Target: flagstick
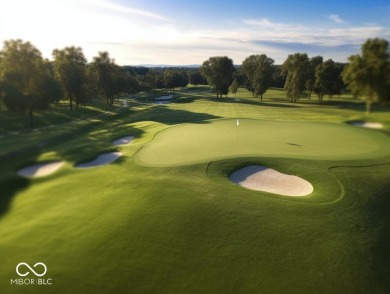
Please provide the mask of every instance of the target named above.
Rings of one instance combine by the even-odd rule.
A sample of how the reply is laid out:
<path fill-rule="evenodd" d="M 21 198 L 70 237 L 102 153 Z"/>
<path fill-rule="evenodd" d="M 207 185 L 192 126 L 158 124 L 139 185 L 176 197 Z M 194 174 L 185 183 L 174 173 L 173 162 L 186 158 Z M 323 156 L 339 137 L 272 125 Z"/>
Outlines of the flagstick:
<path fill-rule="evenodd" d="M 239 123 L 239 119 L 237 119 L 236 126 L 236 138 L 238 138 L 238 133 Z"/>

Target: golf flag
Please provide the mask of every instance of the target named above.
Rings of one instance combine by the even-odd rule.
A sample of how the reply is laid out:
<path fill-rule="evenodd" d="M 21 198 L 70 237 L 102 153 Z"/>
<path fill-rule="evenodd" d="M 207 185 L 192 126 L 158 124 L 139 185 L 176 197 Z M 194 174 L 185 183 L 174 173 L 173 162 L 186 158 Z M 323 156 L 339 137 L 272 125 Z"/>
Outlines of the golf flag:
<path fill-rule="evenodd" d="M 238 118 L 236 123 L 238 127 L 240 124 L 239 119 Z"/>

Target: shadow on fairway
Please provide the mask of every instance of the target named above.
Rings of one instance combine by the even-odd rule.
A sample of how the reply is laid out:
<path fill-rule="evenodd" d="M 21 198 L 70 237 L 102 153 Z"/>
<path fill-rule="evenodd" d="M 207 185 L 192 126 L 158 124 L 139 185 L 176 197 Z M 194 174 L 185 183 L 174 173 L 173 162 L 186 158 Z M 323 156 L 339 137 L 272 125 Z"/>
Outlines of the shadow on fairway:
<path fill-rule="evenodd" d="M 208 123 L 209 120 L 221 118 L 221 117 L 208 114 L 209 113 L 200 113 L 181 110 L 175 110 L 168 107 L 164 105 L 158 105 L 146 111 L 143 115 L 142 114 L 139 118 L 140 121 L 144 120 L 148 120 L 166 124 L 170 125 L 182 123 L 189 123 L 187 122 L 196 123 Z"/>
<path fill-rule="evenodd" d="M 289 104 L 289 101 L 282 101 L 278 103 L 276 103 L 265 101 L 256 100 L 252 101 L 251 100 L 241 99 L 238 101 L 235 100 L 235 98 L 211 98 L 210 101 L 217 102 L 229 103 L 240 104 L 252 105 L 269 107 L 290 108 L 299 108 L 303 107 L 296 103 L 293 103 Z"/>
<path fill-rule="evenodd" d="M 0 181 L 1 192 L 0 197 L 0 220 L 6 213 L 9 210 L 13 197 L 16 193 L 25 189 L 29 186 L 29 181 L 26 179 L 20 177 L 14 176 L 11 178 L 5 179 Z"/>
<path fill-rule="evenodd" d="M 96 121 L 77 126 L 72 124 L 62 125 L 61 127 L 50 129 L 44 134 L 38 135 L 34 134 L 10 138 L 8 143 L 13 147 L 8 152 L 6 151 L 0 155 L 0 159 L 2 166 L 3 175 L 0 179 L 0 218 L 7 213 L 14 196 L 29 187 L 31 180 L 26 179 L 16 176 L 17 170 L 30 164 L 37 162 L 41 154 L 50 153 L 55 154 L 56 159 L 62 160 L 73 163 L 84 162 L 96 158 L 99 154 L 107 152 L 117 151 L 119 147 L 111 145 L 113 141 L 122 136 L 133 136 L 140 139 L 145 132 L 141 129 L 133 126 L 132 124 L 142 121 L 153 121 L 170 125 L 189 122 L 194 123 L 208 123 L 207 120 L 219 118 L 219 117 L 203 113 L 198 113 L 180 110 L 173 110 L 168 107 L 162 105 L 153 107 L 147 110 L 139 112 L 127 112 L 119 113 L 113 117 L 105 117 Z M 119 159 L 116 163 L 121 163 L 125 159 Z"/>
<path fill-rule="evenodd" d="M 390 266 L 389 268 L 390 260 L 390 213 L 389 215 L 390 207 L 390 184 L 388 184 L 383 188 L 380 199 L 373 205 L 373 212 L 372 216 L 374 219 L 374 225 L 378 228 L 380 228 L 379 239 L 378 239 L 374 256 L 377 270 L 378 280 L 383 284 L 384 288 L 384 293 L 390 293 Z"/>

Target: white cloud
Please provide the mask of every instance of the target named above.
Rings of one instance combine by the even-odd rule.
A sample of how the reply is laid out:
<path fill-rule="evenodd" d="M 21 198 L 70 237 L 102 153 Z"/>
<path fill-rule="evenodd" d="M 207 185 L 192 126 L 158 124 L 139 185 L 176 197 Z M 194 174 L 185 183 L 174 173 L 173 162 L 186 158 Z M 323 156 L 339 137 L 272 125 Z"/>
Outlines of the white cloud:
<path fill-rule="evenodd" d="M 287 55 L 301 50 L 310 53 L 317 49 L 318 54 L 333 54 L 346 57 L 356 53 L 360 45 L 368 38 L 380 37 L 390 39 L 390 29 L 377 24 L 362 24 L 358 26 L 352 26 L 344 22 L 337 25 L 320 26 L 306 25 L 299 23 L 277 22 L 267 18 L 253 19 L 243 19 L 234 26 L 220 27 L 210 27 L 206 29 L 186 29 L 177 21 L 156 13 L 121 4 L 118 0 L 33 0 L 0 0 L 0 42 L 7 39 L 21 38 L 30 41 L 41 50 L 44 56 L 50 58 L 53 49 L 73 45 L 82 47 L 85 54 L 89 60 L 100 51 L 107 51 L 120 64 L 136 64 L 148 60 L 146 63 L 182 64 L 199 63 L 214 55 L 228 55 L 238 64 L 250 54 L 264 53 L 275 59 L 277 63 L 283 62 Z M 338 15 L 334 18 L 343 21 Z"/>
<path fill-rule="evenodd" d="M 244 24 L 256 26 L 263 26 L 268 27 L 276 25 L 272 23 L 272 22 L 265 18 L 263 18 L 261 19 L 256 20 L 252 19 L 244 19 L 243 22 Z"/>
<path fill-rule="evenodd" d="M 130 14 L 134 16 L 147 17 L 145 18 L 160 20 L 167 21 L 171 21 L 170 19 L 158 14 L 148 11 L 138 9 L 127 6 L 124 5 L 103 0 L 84 0 L 84 2 L 96 7 L 110 10 L 117 13 L 123 13 Z"/>
<path fill-rule="evenodd" d="M 332 14 L 328 16 L 328 20 L 329 19 L 338 24 L 342 24 L 346 22 L 342 19 L 341 18 L 340 16 L 335 14 Z"/>

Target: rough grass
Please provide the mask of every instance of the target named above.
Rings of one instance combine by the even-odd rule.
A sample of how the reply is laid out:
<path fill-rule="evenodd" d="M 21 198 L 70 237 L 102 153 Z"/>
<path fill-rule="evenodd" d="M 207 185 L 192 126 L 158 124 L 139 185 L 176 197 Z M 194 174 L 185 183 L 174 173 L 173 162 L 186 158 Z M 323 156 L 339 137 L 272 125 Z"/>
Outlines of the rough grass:
<path fill-rule="evenodd" d="M 30 139 L 25 144 L 31 147 L 57 137 L 40 148 L 32 148 L 14 157 L 3 158 L 0 168 L 1 195 L 0 200 L 0 275 L 1 291 L 5 293 L 388 293 L 390 289 L 389 223 L 390 157 L 314 160 L 260 156 L 219 160 L 178 167 L 147 167 L 136 164 L 132 158 L 140 148 L 152 140 L 158 132 L 176 124 L 199 123 L 218 118 L 245 118 L 282 121 L 285 128 L 288 121 L 311 125 L 324 122 L 338 123 L 364 116 L 364 108 L 360 111 L 351 99 L 351 107 L 345 105 L 345 98 L 330 105 L 317 106 L 314 102 L 293 105 L 281 101 L 285 99 L 281 91 L 272 92 L 260 103 L 241 90 L 239 94 L 243 101 L 235 102 L 230 98 L 217 100 L 200 87 L 196 90 L 177 92 L 177 103 L 162 106 L 134 103 L 126 110 L 82 127 L 75 126 Z M 252 191 L 233 185 L 226 176 L 234 170 L 248 164 L 262 164 L 307 178 L 316 189 L 309 197 L 292 198 Z M 16 279 L 15 266 L 22 261 L 29 263 L 44 262 L 48 268 L 47 278 L 53 278 L 53 286 L 10 286 L 10 279 Z M 42 179 L 26 180 L 15 176 L 16 168 L 32 162 L 61 158 L 68 163 L 55 174 Z M 75 170 L 72 165 L 114 148 L 122 151 L 125 156 L 111 165 L 84 171 Z M 129 146 L 112 147 L 111 142 L 124 135 L 137 135 Z M 17 151 L 24 148 L 23 141 L 16 136 L 0 140 Z M 369 118 L 389 126 L 388 112 L 382 110 Z M 388 130 L 362 130 L 369 138 L 389 136 Z M 62 130 L 67 136 L 61 141 Z M 355 141 L 357 151 L 361 144 Z"/>

